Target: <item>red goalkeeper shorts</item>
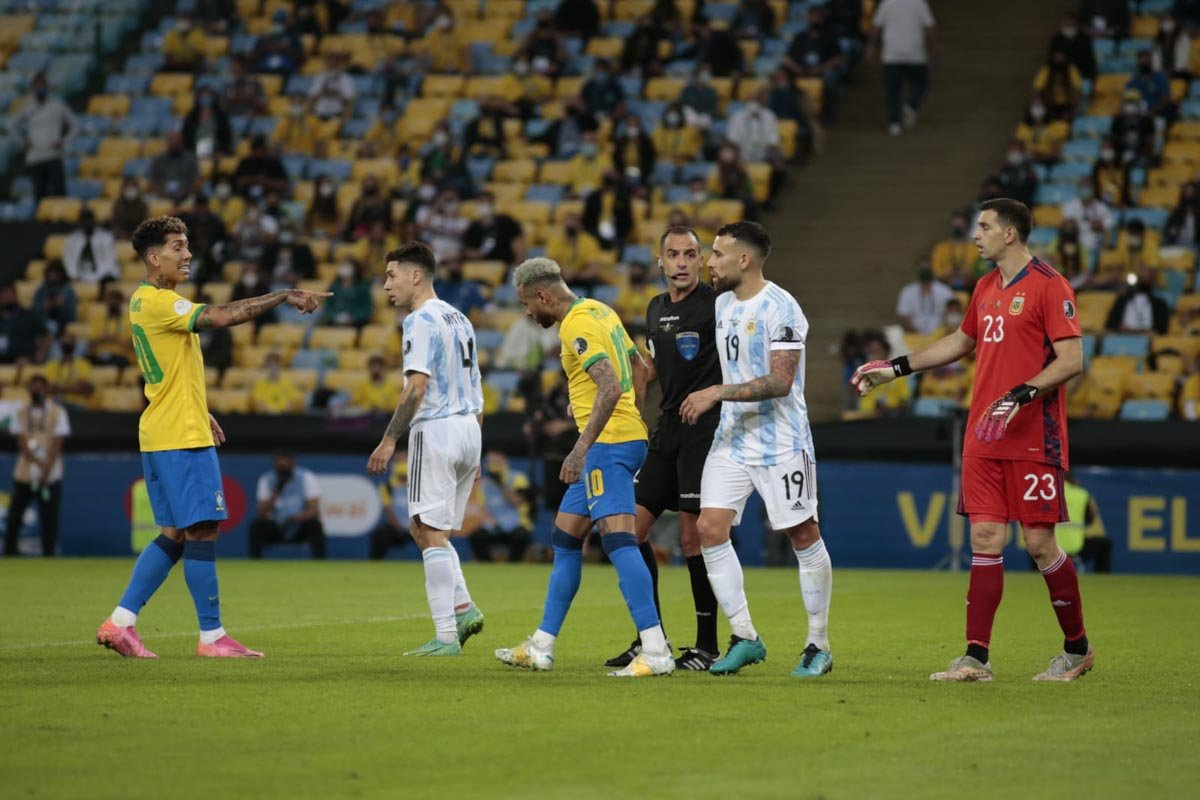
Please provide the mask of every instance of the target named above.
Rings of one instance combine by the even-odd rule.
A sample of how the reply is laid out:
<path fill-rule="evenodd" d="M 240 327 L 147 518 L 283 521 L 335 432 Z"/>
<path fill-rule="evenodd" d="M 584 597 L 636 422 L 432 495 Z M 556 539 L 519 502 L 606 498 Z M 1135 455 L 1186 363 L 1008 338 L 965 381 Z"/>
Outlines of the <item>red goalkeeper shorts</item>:
<path fill-rule="evenodd" d="M 1063 486 L 1063 469 L 1042 462 L 963 457 L 958 513 L 969 517 L 972 522 L 1005 522 L 1016 521 L 1029 526 L 1051 526 L 1069 519 L 1065 502 Z"/>

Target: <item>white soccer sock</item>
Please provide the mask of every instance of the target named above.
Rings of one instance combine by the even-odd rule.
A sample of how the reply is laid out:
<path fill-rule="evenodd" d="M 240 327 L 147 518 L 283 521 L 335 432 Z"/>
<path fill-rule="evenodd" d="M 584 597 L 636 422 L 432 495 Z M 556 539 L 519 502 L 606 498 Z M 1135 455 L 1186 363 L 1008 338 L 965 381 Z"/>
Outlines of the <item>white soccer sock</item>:
<path fill-rule="evenodd" d="M 114 624 L 120 627 L 131 627 L 135 625 L 137 617 L 136 613 L 122 607 L 118 606 L 110 616 Z"/>
<path fill-rule="evenodd" d="M 427 548 L 422 553 L 426 581 L 425 585 L 428 602 L 435 627 L 437 640 L 447 644 L 457 640 L 457 631 L 454 610 L 454 592 L 455 576 L 450 548 L 442 547 Z"/>
<path fill-rule="evenodd" d="M 822 539 L 818 539 L 816 543 L 804 550 L 794 550 L 799 566 L 799 579 L 804 604 L 808 614 L 808 643 L 814 644 L 822 650 L 829 651 L 827 628 L 832 589 L 832 575 L 831 560 Z"/>
<path fill-rule="evenodd" d="M 542 630 L 538 629 L 531 637 L 532 643 L 540 649 L 552 652 L 557 637 Z"/>
<path fill-rule="evenodd" d="M 460 560 L 456 549 L 451 544 L 448 548 L 451 553 L 453 562 L 455 579 L 454 590 L 454 609 L 457 614 L 466 611 L 473 603 L 467 587 Z"/>
<path fill-rule="evenodd" d="M 744 581 L 742 568 L 731 541 L 712 547 L 702 548 L 702 555 L 704 559 L 709 580 L 719 604 L 729 620 L 734 634 L 744 639 L 755 640 L 759 637 L 752 624 L 744 589 Z"/>
<path fill-rule="evenodd" d="M 664 631 L 661 624 L 638 632 L 643 651 L 659 655 L 670 652 L 667 643 Z"/>
<path fill-rule="evenodd" d="M 205 631 L 201 630 L 199 634 L 200 644 L 210 645 L 213 644 L 226 635 L 226 630 L 222 627 L 209 631 Z"/>

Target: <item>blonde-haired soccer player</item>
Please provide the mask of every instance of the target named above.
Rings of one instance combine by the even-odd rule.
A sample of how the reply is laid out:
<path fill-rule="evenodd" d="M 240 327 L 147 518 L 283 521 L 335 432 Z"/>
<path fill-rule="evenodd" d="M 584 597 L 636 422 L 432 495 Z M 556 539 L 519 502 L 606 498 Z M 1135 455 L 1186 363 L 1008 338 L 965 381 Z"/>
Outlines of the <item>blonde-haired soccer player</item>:
<path fill-rule="evenodd" d="M 132 245 L 146 266 L 147 278 L 132 295 L 129 309 L 135 354 L 145 381 L 145 393 L 149 404 L 140 418 L 139 438 L 146 483 L 156 523 L 162 527 L 162 534 L 138 556 L 127 588 L 116 609 L 97 631 L 97 642 L 125 657 L 156 658 L 142 643 L 134 627 L 138 614 L 182 556 L 186 583 L 194 601 L 200 628 L 198 655 L 209 657 L 262 657 L 262 653 L 248 649 L 226 634 L 221 624 L 214 549 L 220 521 L 228 518 L 215 446 L 224 442 L 224 434 L 207 409 L 203 360 L 197 329 L 224 328 L 246 322 L 287 301 L 304 313 L 314 312 L 327 292 L 282 291 L 221 305 L 194 304 L 176 292 L 175 287 L 190 276 L 191 257 L 185 224 L 176 217 L 164 216 L 146 220 L 133 232 Z"/>

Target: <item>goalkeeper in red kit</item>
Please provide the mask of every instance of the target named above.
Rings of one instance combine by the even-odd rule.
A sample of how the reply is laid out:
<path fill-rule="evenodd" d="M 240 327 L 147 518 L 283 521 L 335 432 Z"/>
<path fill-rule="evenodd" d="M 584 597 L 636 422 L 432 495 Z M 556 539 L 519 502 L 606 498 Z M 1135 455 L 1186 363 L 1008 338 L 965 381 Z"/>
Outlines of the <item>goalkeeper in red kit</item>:
<path fill-rule="evenodd" d="M 1073 563 L 1055 541 L 1055 523 L 1068 521 L 1063 492 L 1064 472 L 1068 467 L 1065 383 L 1082 372 L 1082 344 L 1073 289 L 1059 273 L 1031 255 L 1026 244 L 1033 221 L 1026 205 L 1008 198 L 983 202 L 973 239 L 982 256 L 997 266 L 978 281 L 960 328 L 933 344 L 907 356 L 862 365 L 850 381 L 861 395 L 896 378 L 952 363 L 976 350 L 975 382 L 963 452 L 959 513 L 969 517 L 973 558 L 967 598 L 966 653 L 930 679 L 938 681 L 992 681 L 988 649 L 994 617 L 1001 600 L 1004 576 L 1002 551 L 1010 520 L 1021 523 L 1027 548 L 1042 573 L 1065 640 L 1064 649 L 1035 680 L 1072 681 L 1091 669 L 1094 657 L 1086 636 L 1078 580 Z"/>

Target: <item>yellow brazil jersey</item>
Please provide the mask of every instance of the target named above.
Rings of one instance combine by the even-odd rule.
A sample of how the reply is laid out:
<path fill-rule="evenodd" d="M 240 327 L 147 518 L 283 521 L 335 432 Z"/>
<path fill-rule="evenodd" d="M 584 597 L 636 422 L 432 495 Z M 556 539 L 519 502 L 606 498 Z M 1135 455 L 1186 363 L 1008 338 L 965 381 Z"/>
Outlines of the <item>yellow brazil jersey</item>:
<path fill-rule="evenodd" d="M 194 332 L 196 320 L 204 306 L 192 303 L 172 290 L 160 289 L 144 281 L 132 295 L 130 302 L 130 321 L 135 354 L 146 383 L 145 392 L 149 405 L 142 414 L 139 426 L 140 450 L 146 452 L 208 447 L 214 445 L 208 416 L 204 368 L 199 338 Z"/>
<path fill-rule="evenodd" d="M 616 313 L 605 304 L 589 299 L 579 299 L 571 307 L 559 326 L 562 346 L 561 360 L 568 379 L 568 392 L 578 427 L 581 432 L 585 429 L 596 398 L 597 386 L 586 371 L 597 361 L 606 358 L 611 361 L 623 391 L 610 419 L 598 438 L 598 442 L 610 444 L 647 439 L 647 429 L 636 406 L 630 355 L 637 351 Z"/>

